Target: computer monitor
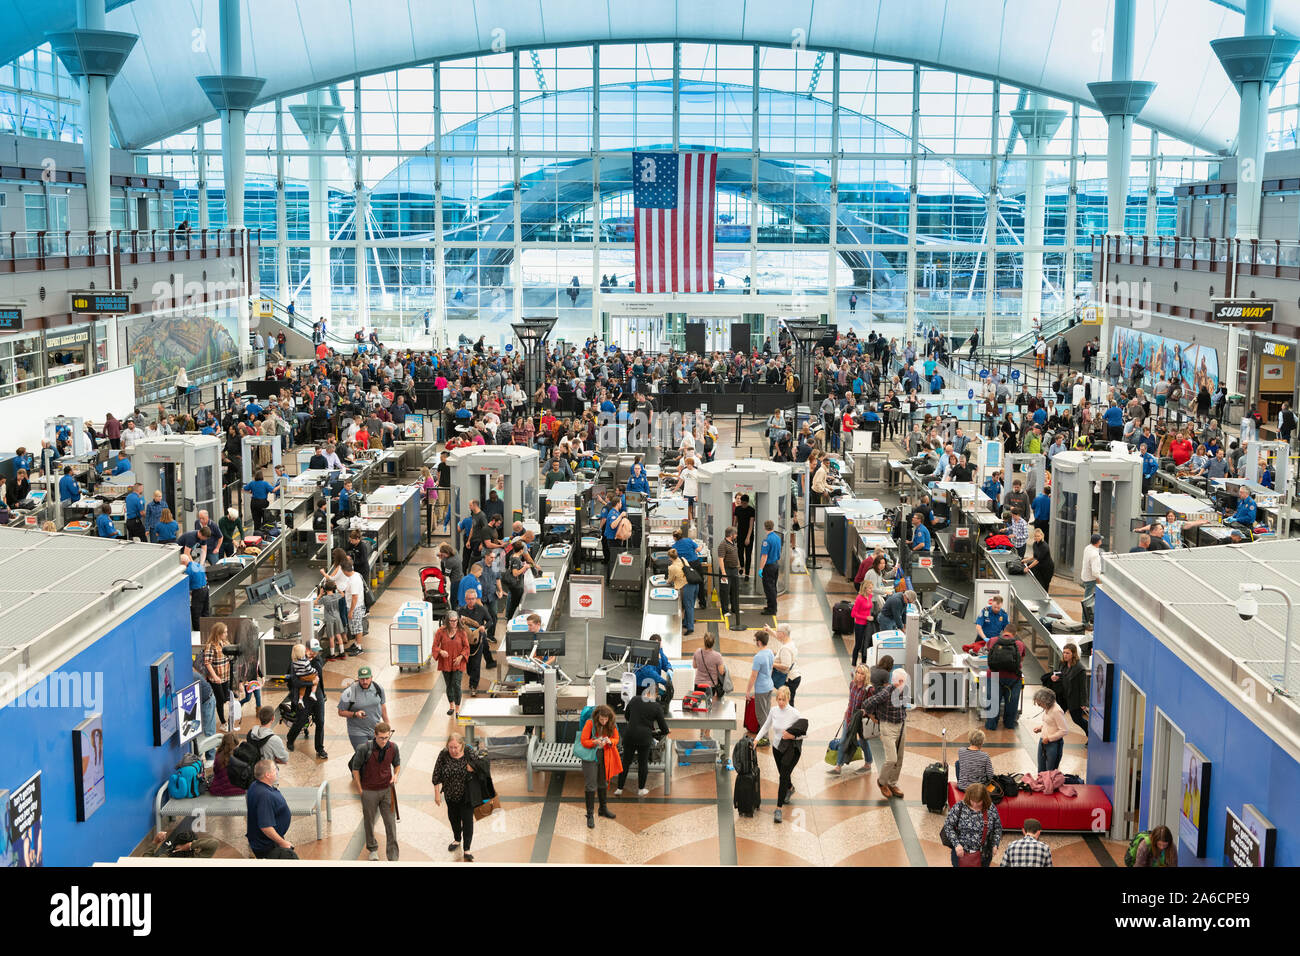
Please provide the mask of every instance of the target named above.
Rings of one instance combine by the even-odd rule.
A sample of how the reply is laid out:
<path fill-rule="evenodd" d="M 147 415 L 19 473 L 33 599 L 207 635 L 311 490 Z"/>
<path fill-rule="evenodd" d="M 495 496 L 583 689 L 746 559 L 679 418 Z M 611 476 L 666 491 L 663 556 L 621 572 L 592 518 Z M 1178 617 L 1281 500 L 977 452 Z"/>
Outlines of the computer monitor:
<path fill-rule="evenodd" d="M 544 656 L 564 656 L 566 652 L 566 637 L 565 632 L 542 631 L 538 633 L 538 654 Z"/>
<path fill-rule="evenodd" d="M 970 597 L 943 587 L 937 587 L 934 593 L 936 598 L 941 601 L 943 610 L 954 617 L 961 618 L 965 617 L 970 604 Z"/>
<path fill-rule="evenodd" d="M 506 632 L 506 654 L 513 656 L 522 656 L 530 654 L 534 644 L 544 632 L 534 633 L 528 631 Z"/>
<path fill-rule="evenodd" d="M 629 663 L 639 666 L 650 663 L 658 663 L 660 653 L 660 644 L 654 641 L 634 638 L 631 642 L 631 654 Z"/>
<path fill-rule="evenodd" d="M 610 662 L 616 662 L 621 661 L 625 653 L 630 653 L 632 644 L 634 639 L 630 638 L 611 635 L 605 635 L 602 653 L 602 660 Z"/>
<path fill-rule="evenodd" d="M 249 604 L 256 604 L 264 602 L 268 600 L 276 594 L 271 585 L 271 579 L 266 580 L 246 586 L 246 596 Z"/>
<path fill-rule="evenodd" d="M 295 579 L 292 571 L 286 570 L 272 576 L 269 580 L 272 586 L 272 593 L 275 593 L 275 586 L 286 595 L 295 587 Z"/>

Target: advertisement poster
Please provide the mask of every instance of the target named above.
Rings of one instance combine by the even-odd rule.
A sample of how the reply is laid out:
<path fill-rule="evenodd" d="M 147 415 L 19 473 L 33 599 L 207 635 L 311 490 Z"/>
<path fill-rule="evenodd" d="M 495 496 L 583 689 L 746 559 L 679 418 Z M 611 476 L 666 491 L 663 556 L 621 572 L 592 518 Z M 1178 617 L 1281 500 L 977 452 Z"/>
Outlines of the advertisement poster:
<path fill-rule="evenodd" d="M 82 721 L 73 731 L 74 777 L 76 804 L 76 817 L 79 823 L 87 820 L 105 803 L 104 753 L 104 739 L 101 714 L 94 714 Z"/>
<path fill-rule="evenodd" d="M 1258 847 L 1258 862 L 1252 865 L 1268 867 L 1273 866 L 1276 847 L 1277 828 L 1251 804 L 1244 804 L 1239 819 L 1250 834 L 1254 842 Z"/>
<path fill-rule="evenodd" d="M 180 689 L 177 696 L 178 702 L 180 743 L 184 743 L 198 736 L 202 730 L 201 709 L 201 700 L 199 683 L 197 681 Z"/>
<path fill-rule="evenodd" d="M 1144 370 L 1144 386 L 1150 388 L 1162 375 L 1172 380 L 1176 378 L 1181 382 L 1185 402 L 1193 401 L 1203 383 L 1212 395 L 1218 387 L 1219 373 L 1217 351 L 1211 347 L 1169 338 L 1130 328 L 1120 328 L 1113 330 L 1112 352 L 1119 358 L 1125 378 L 1129 376 L 1134 362 L 1140 363 Z"/>
<path fill-rule="evenodd" d="M 1253 813 L 1253 820 L 1247 819 L 1247 810 L 1253 810 L 1250 804 L 1243 805 L 1243 813 L 1240 817 L 1230 809 L 1226 809 L 1223 865 L 1228 867 L 1257 868 L 1272 865 L 1272 846 L 1269 838 L 1275 839 L 1276 830 L 1261 817 Z M 1263 821 L 1264 827 L 1259 827 L 1259 821 Z"/>
<path fill-rule="evenodd" d="M 1179 823 L 1179 839 L 1198 858 L 1206 856 L 1206 832 L 1210 786 L 1210 763 L 1193 745 L 1185 744 L 1181 776 L 1181 799 Z"/>
<path fill-rule="evenodd" d="M 1104 653 L 1094 650 L 1091 662 L 1091 689 L 1089 713 L 1089 726 L 1097 729 L 1100 740 L 1108 742 L 1111 738 L 1112 720 L 1110 703 L 1112 695 L 1111 691 L 1114 673 L 1114 665 Z"/>
<path fill-rule="evenodd" d="M 37 867 L 42 865 L 42 832 L 41 775 L 39 771 L 25 783 L 11 792 L 7 803 L 8 821 L 8 838 L 14 858 L 14 867 Z"/>
<path fill-rule="evenodd" d="M 151 688 L 153 711 L 154 745 L 162 747 L 177 731 L 177 707 L 173 657 L 170 652 L 162 655 L 151 664 Z"/>

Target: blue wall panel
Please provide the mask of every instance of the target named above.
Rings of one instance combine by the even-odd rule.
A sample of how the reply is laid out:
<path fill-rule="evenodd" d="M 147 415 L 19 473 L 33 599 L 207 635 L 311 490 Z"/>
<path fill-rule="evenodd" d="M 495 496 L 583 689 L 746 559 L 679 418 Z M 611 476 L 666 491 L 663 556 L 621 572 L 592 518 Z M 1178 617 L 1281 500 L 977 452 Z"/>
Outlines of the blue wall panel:
<path fill-rule="evenodd" d="M 1185 846 L 1180 845 L 1180 865 L 1221 866 L 1226 808 L 1240 814 L 1242 804 L 1251 803 L 1278 827 L 1276 865 L 1300 866 L 1300 836 L 1290 824 L 1300 786 L 1300 765 L 1228 700 L 1112 600 L 1098 590 L 1094 645 L 1116 664 L 1111 696 L 1112 742 L 1104 743 L 1099 740 L 1100 720 L 1090 720 L 1088 767 L 1088 781 L 1102 786 L 1114 802 L 1120 678 L 1125 674 L 1146 696 L 1145 730 L 1140 825 L 1148 828 L 1157 706 L 1211 763 L 1210 806 L 1207 835 L 1207 856 L 1195 860 Z"/>
<path fill-rule="evenodd" d="M 158 787 L 183 754 L 175 734 L 163 747 L 154 747 L 149 665 L 166 651 L 173 653 L 175 679 L 179 687 L 191 682 L 188 591 L 183 579 L 61 668 L 62 673 L 102 674 L 102 709 L 105 751 L 105 802 L 86 823 L 76 822 L 72 730 L 85 716 L 83 709 L 9 706 L 0 709 L 0 789 L 13 790 L 40 770 L 43 811 L 43 853 L 45 866 L 75 866 L 116 859 L 129 853 L 152 828 L 152 799 Z"/>

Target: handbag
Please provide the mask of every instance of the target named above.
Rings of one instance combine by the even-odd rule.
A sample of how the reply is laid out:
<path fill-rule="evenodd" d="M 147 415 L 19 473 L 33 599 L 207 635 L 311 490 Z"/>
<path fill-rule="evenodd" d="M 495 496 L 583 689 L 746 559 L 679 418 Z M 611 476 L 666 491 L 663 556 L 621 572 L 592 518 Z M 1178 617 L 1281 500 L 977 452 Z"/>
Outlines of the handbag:
<path fill-rule="evenodd" d="M 964 853 L 958 857 L 958 867 L 979 867 L 983 865 L 984 851 L 988 835 L 988 814 L 986 810 L 982 815 L 984 820 L 984 824 L 979 852 L 968 852 Z"/>
<path fill-rule="evenodd" d="M 748 732 L 752 734 L 756 734 L 760 727 L 756 714 L 756 706 L 754 698 L 749 698 L 746 702 L 743 721 L 743 725 Z"/>
<path fill-rule="evenodd" d="M 843 723 L 836 738 L 830 741 L 823 761 L 829 765 L 834 766 L 839 763 L 839 750 L 845 735 L 848 731 L 847 724 Z M 847 763 L 864 759 L 861 745 L 855 745 L 854 752 L 844 761 Z"/>
<path fill-rule="evenodd" d="M 480 803 L 473 808 L 473 815 L 475 820 L 481 820 L 492 814 L 495 810 L 500 809 L 500 801 L 498 796 L 493 796 L 490 800 Z"/>
<path fill-rule="evenodd" d="M 535 579 L 531 571 L 527 571 L 520 577 L 522 578 L 523 590 L 525 594 L 533 594 L 537 593 L 537 588 Z"/>

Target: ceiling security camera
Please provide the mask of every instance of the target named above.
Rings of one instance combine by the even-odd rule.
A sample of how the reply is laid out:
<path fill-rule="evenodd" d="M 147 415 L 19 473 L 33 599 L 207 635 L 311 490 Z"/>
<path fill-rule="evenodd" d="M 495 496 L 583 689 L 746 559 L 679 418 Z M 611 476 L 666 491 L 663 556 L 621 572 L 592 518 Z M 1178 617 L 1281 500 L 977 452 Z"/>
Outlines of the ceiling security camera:
<path fill-rule="evenodd" d="M 1254 594 L 1262 589 L 1260 584 L 1242 583 L 1238 586 L 1240 594 L 1236 604 L 1237 613 L 1241 620 L 1248 621 L 1254 618 L 1258 612 L 1258 603 Z"/>

